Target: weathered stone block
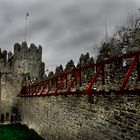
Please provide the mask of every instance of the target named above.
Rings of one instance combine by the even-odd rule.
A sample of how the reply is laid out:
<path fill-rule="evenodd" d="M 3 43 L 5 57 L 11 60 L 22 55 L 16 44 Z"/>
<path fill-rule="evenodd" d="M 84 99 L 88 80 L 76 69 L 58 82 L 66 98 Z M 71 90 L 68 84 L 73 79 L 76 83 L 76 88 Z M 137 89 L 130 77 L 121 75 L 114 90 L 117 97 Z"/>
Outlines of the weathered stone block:
<path fill-rule="evenodd" d="M 112 97 L 113 102 L 109 100 L 103 96 L 94 97 L 97 101 L 91 104 L 88 101 L 88 96 L 81 96 L 79 99 L 75 96 L 68 95 L 67 97 L 59 96 L 55 98 L 51 97 L 45 97 L 29 98 L 27 101 L 26 98 L 22 98 L 22 116 L 23 122 L 41 134 L 44 138 L 57 140 L 61 139 L 76 140 L 105 140 L 113 139 L 122 140 L 130 137 L 132 139 L 138 139 L 139 133 L 139 121 L 140 115 L 137 98 L 140 98 L 140 97 L 134 98 L 128 100 L 127 96 L 122 98 L 121 100 L 127 100 L 127 102 L 120 102 L 120 98 Z M 127 109 L 128 104 L 131 104 L 132 108 L 136 109 L 136 112 L 128 111 Z M 26 107 L 24 104 L 26 100 Z"/>

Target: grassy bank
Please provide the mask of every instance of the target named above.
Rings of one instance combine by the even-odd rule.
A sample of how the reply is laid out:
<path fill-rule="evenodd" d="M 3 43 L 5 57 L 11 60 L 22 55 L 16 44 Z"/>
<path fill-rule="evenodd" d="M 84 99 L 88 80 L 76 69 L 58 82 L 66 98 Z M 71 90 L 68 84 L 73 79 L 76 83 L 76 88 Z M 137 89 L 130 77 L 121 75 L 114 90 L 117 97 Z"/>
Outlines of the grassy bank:
<path fill-rule="evenodd" d="M 30 129 L 25 125 L 17 124 L 10 124 L 6 125 L 0 125 L 0 140 L 45 140 L 39 136 L 34 130 Z"/>

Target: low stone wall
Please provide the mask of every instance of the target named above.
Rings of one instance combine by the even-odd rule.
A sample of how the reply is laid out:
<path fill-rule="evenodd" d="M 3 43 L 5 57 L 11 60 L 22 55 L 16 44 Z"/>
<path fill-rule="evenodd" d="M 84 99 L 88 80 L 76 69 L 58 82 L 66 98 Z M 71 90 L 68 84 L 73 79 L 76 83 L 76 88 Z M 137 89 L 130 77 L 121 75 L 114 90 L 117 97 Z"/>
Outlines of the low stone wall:
<path fill-rule="evenodd" d="M 121 96 L 117 97 L 105 96 L 95 96 L 91 97 L 87 95 L 85 96 L 77 95 L 73 96 L 72 94 L 67 96 L 47 97 L 22 97 L 22 123 L 27 125 L 29 128 L 33 128 L 36 131 L 43 137 L 48 140 L 139 140 L 140 138 L 140 96 L 136 95 L 132 96 Z"/>

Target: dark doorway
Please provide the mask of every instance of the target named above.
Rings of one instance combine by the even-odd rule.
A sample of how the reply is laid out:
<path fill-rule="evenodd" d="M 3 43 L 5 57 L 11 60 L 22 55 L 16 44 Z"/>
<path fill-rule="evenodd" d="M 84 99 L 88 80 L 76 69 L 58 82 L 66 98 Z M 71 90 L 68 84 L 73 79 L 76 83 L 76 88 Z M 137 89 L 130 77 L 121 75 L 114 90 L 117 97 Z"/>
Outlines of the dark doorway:
<path fill-rule="evenodd" d="M 4 114 L 2 112 L 1 117 L 1 123 L 4 123 Z"/>
<path fill-rule="evenodd" d="M 9 113 L 6 113 L 6 121 L 10 120 L 9 119 Z"/>

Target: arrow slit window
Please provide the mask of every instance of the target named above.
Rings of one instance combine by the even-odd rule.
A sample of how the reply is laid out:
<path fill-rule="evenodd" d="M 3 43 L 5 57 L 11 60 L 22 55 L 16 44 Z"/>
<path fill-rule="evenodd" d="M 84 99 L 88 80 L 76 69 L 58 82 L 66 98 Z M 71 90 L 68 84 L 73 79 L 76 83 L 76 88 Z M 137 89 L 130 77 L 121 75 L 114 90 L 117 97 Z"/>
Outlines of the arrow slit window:
<path fill-rule="evenodd" d="M 6 93 L 5 89 L 2 89 L 1 94 L 1 100 L 5 100 L 6 98 Z"/>

